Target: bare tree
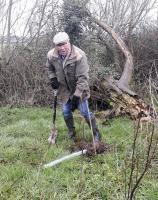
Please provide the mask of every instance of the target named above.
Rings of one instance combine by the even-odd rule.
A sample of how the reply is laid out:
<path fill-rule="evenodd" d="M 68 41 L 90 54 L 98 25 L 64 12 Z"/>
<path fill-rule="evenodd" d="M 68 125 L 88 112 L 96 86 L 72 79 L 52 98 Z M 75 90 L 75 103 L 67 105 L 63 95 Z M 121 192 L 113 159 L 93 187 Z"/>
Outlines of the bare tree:
<path fill-rule="evenodd" d="M 11 0 L 9 1 L 8 12 L 8 22 L 7 35 L 7 45 L 8 51 L 10 48 L 10 33 L 11 23 L 11 19 L 12 7 L 13 1 Z"/>
<path fill-rule="evenodd" d="M 128 34 L 130 28 L 130 32 L 131 31 L 146 18 L 149 11 L 153 9 L 157 2 L 157 0 L 139 0 L 141 1 L 133 0 L 112 0 L 106 1 L 98 0 L 94 0 L 89 2 L 91 3 L 89 4 L 93 5 L 93 9 L 90 10 L 93 15 L 94 16 L 100 20 L 105 22 L 111 27 L 120 35 Z"/>
<path fill-rule="evenodd" d="M 118 81 L 109 76 L 108 78 L 104 77 L 102 82 L 98 82 L 96 79 L 97 84 L 95 84 L 98 91 L 92 91 L 92 97 L 102 100 L 105 96 L 106 101 L 109 97 L 111 101 L 113 101 L 115 105 L 113 109 L 110 113 L 117 115 L 127 113 L 131 115 L 131 117 L 136 119 L 139 113 L 142 112 L 147 115 L 151 115 L 151 108 L 144 103 L 144 101 L 139 98 L 137 94 L 130 89 L 130 84 L 134 68 L 133 57 L 129 49 L 121 37 L 115 30 L 119 30 L 119 26 L 122 24 L 126 24 L 127 28 L 129 27 L 128 24 L 130 21 L 130 29 L 126 29 L 132 31 L 136 26 L 140 20 L 140 19 L 144 17 L 144 13 L 146 14 L 152 7 L 155 2 L 154 0 L 151 5 L 150 2 L 146 0 L 143 0 L 139 5 L 137 1 L 135 5 L 130 1 L 126 2 L 125 1 L 126 8 L 124 11 L 124 16 L 127 15 L 127 18 L 123 21 L 121 13 L 117 17 L 122 20 L 115 24 L 112 29 L 105 21 L 103 23 L 102 19 L 106 18 L 106 12 L 104 12 L 105 15 L 101 14 L 101 19 L 96 18 L 93 12 L 91 15 L 90 12 L 85 11 L 89 17 L 90 21 L 94 22 L 97 26 L 96 27 L 96 31 L 98 26 L 103 30 L 104 30 L 103 34 L 107 33 L 111 36 L 118 46 L 121 52 L 123 53 L 125 61 L 123 67 L 122 73 Z M 109 13 L 109 7 L 111 8 L 113 5 L 113 11 L 117 11 L 119 5 L 124 6 L 120 3 L 123 1 L 107 1 L 111 3 L 109 5 L 106 1 L 105 7 L 102 6 L 102 10 L 107 10 Z M 130 17 L 132 11 L 134 15 L 133 20 Z M 106 96 L 105 90 L 110 90 L 110 95 L 108 92 Z M 131 12 L 129 12 L 129 8 L 131 8 Z M 105 20 L 108 21 L 109 17 Z M 100 5 L 102 4 L 97 4 Z M 118 13 L 120 12 L 115 12 Z"/>
<path fill-rule="evenodd" d="M 25 17 L 23 21 L 23 25 L 20 30 L 23 37 L 22 39 L 15 35 L 16 39 L 14 44 L 10 37 L 10 55 L 6 54 L 0 55 L 3 57 L 0 61 L 1 70 L 0 79 L 0 99 L 1 103 L 16 104 L 20 104 L 22 105 L 27 104 L 31 105 L 38 104 L 48 104 L 51 95 L 43 96 L 42 93 L 50 94 L 51 90 L 49 90 L 47 77 L 45 73 L 46 71 L 44 65 L 46 58 L 46 54 L 51 46 L 52 42 L 51 43 L 52 37 L 48 38 L 45 32 L 51 27 L 51 31 L 47 33 L 48 34 L 54 34 L 53 30 L 56 31 L 58 20 L 57 16 L 60 9 L 58 6 L 58 0 L 54 2 L 48 0 L 44 1 L 35 1 L 30 10 Z M 24 10 L 20 10 L 19 14 L 15 15 L 11 15 L 10 19 L 9 34 L 13 33 L 16 28 L 21 22 L 21 18 L 24 14 Z M 8 38 L 6 36 L 7 31 L 5 27 L 3 27 L 3 32 L 2 39 Z M 8 9 L 8 5 L 4 3 L 3 11 L 4 13 Z M 2 49 L 5 50 L 6 46 L 7 47 L 5 42 Z M 5 26 L 8 23 L 4 17 Z M 18 1 L 14 1 L 14 7 L 17 2 Z M 23 9 L 25 9 L 25 5 L 23 5 Z M 31 29 L 31 34 L 28 33 Z M 36 47 L 38 44 L 38 48 Z M 13 4 L 12 7 L 13 10 Z"/>
<path fill-rule="evenodd" d="M 128 184 L 128 191 L 127 191 L 125 196 L 127 200 L 130 200 L 135 199 L 138 188 L 144 177 L 147 173 L 150 168 L 151 168 L 157 154 L 158 148 L 157 127 L 157 123 L 154 119 L 153 123 L 146 121 L 147 125 L 147 129 L 146 130 L 142 132 L 143 131 L 139 128 L 141 127 L 140 125 L 142 121 L 142 118 L 139 118 L 137 125 L 135 129 L 134 139 L 133 141 L 131 159 L 130 168 L 130 174 Z M 149 81 L 150 95 L 153 109 L 155 107 L 153 99 L 154 94 L 152 84 L 151 77 L 150 77 Z M 144 141 L 141 142 L 144 143 L 143 147 L 142 149 L 142 145 L 140 149 L 140 141 L 142 141 L 138 138 L 142 137 L 141 134 L 145 134 Z"/>
<path fill-rule="evenodd" d="M 138 104 L 142 106 L 142 101 L 135 98 L 137 95 L 131 90 L 130 85 L 134 67 L 132 54 L 129 47 L 128 43 L 126 42 L 128 38 L 132 36 L 132 32 L 135 28 L 145 16 L 145 14 L 153 6 L 147 0 L 135 1 L 132 4 L 132 0 L 125 1 L 115 0 L 103 1 L 99 0 L 91 1 L 87 1 L 89 6 L 87 10 L 90 9 L 92 14 L 88 18 L 85 11 L 82 12 L 81 5 L 77 11 L 78 15 L 80 13 L 83 19 L 85 18 L 81 25 L 83 29 L 84 39 L 82 43 L 87 51 L 90 52 L 90 61 L 92 60 L 94 68 L 90 68 L 94 74 L 92 77 L 96 78 L 96 71 L 104 62 L 100 63 L 100 54 L 92 55 L 94 50 L 95 50 L 103 55 L 104 51 L 109 52 L 110 56 L 114 58 L 114 65 L 119 68 L 120 76 L 117 80 L 110 76 L 108 78 L 104 77 L 104 79 L 101 83 L 93 84 L 98 79 L 93 79 L 92 86 L 97 87 L 98 91 L 92 89 L 92 98 L 97 96 L 101 100 L 107 98 L 106 93 L 102 94 L 107 84 L 111 90 L 111 100 L 121 106 L 116 106 L 119 112 L 134 112 L 136 117 L 140 110 L 146 107 L 145 103 L 141 109 L 134 109 L 132 104 L 136 105 Z M 56 31 L 63 30 L 61 12 L 62 14 L 62 5 L 60 0 L 52 1 L 48 0 L 40 1 L 35 0 L 27 15 L 23 15 L 24 10 L 20 10 L 19 14 L 15 18 L 11 18 L 10 32 L 16 31 L 16 27 L 21 21 L 20 17 L 24 16 L 23 25 L 21 29 L 22 41 L 17 38 L 17 44 L 11 45 L 13 51 L 10 57 L 6 63 L 8 66 L 12 63 L 14 70 L 17 71 L 15 61 L 18 57 L 23 61 L 28 58 L 28 54 L 29 52 L 30 61 L 28 65 L 32 66 L 32 63 L 38 62 L 36 58 L 38 55 L 46 53 L 51 48 L 53 35 Z M 0 19 L 4 20 L 3 33 L 5 37 L 6 31 L 5 27 L 7 23 L 5 16 L 8 6 L 3 1 L 3 5 L 0 9 L 3 9 L 3 15 Z M 112 65 L 108 65 L 110 71 L 115 71 L 116 68 L 112 69 Z M 12 8 L 14 7 L 17 1 L 14 1 Z M 43 61 L 40 62 L 42 63 L 46 62 L 42 56 Z M 94 13 L 93 8 L 97 8 Z M 119 53 L 122 55 L 120 60 Z M 23 51 L 23 60 L 21 55 Z M 130 98 L 134 96 L 134 100 Z M 115 108 L 113 112 L 117 112 Z M 96 44 L 93 47 L 92 44 Z M 21 63 L 21 65 L 26 66 Z M 103 47 L 105 43 L 105 47 Z"/>

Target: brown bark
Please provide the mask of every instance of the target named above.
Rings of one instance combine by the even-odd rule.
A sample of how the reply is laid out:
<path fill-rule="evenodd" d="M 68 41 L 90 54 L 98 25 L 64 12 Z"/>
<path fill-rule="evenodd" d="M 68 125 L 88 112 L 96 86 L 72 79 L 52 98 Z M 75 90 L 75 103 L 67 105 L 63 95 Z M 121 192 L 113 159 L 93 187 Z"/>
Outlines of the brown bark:
<path fill-rule="evenodd" d="M 97 87 L 97 89 L 93 90 L 91 90 L 91 99 L 94 101 L 101 102 L 105 101 L 106 102 L 110 102 L 112 106 L 112 109 L 99 111 L 97 115 L 104 120 L 105 119 L 121 116 L 129 116 L 131 119 L 136 120 L 147 121 L 151 121 L 154 117 L 155 119 L 155 113 L 153 109 L 143 101 L 140 97 L 136 96 L 132 96 L 126 93 L 121 91 L 117 86 L 110 83 L 110 84 L 105 80 L 103 80 L 103 81 L 99 83 L 99 82 L 96 83 Z"/>
<path fill-rule="evenodd" d="M 131 80 L 133 69 L 133 58 L 130 52 L 121 38 L 117 35 L 113 29 L 106 24 L 95 18 L 90 16 L 91 20 L 101 27 L 104 30 L 112 36 L 112 37 L 118 45 L 120 49 L 123 53 L 125 57 L 125 60 L 124 69 L 120 79 L 117 83 L 117 86 L 124 91 L 130 92 L 129 89 L 128 90 L 129 84 Z M 134 95 L 132 92 L 131 90 L 131 93 Z"/>
<path fill-rule="evenodd" d="M 88 15 L 93 22 L 94 22 L 105 31 L 110 34 L 112 38 L 113 38 L 118 45 L 125 57 L 124 69 L 122 73 L 121 77 L 118 81 L 114 79 L 110 75 L 109 77 L 105 77 L 101 82 L 97 81 L 96 86 L 97 90 L 91 92 L 92 94 L 92 100 L 97 99 L 97 101 L 103 101 L 103 99 L 110 101 L 113 103 L 112 110 L 106 111 L 101 112 L 102 116 L 107 117 L 111 117 L 123 115 L 128 115 L 133 119 L 144 119 L 142 118 L 150 119 L 154 117 L 155 117 L 154 111 L 153 110 L 150 106 L 146 105 L 144 101 L 139 98 L 137 94 L 129 89 L 129 84 L 131 80 L 134 66 L 133 65 L 133 59 L 132 55 L 128 49 L 124 42 L 114 30 L 106 24 L 88 14 Z"/>

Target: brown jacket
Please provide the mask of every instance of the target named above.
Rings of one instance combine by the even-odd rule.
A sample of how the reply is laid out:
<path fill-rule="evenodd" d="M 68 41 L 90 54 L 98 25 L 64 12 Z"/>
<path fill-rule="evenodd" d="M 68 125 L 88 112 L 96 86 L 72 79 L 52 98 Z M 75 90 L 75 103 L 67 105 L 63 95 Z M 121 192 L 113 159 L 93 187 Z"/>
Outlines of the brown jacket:
<path fill-rule="evenodd" d="M 46 65 L 48 68 L 48 74 L 50 79 L 54 77 L 58 77 L 57 78 L 60 83 L 60 85 L 58 91 L 58 96 L 63 103 L 66 103 L 70 97 L 71 98 L 74 95 L 81 97 L 82 99 L 86 99 L 90 97 L 90 93 L 88 81 L 89 79 L 89 67 L 87 62 L 87 58 L 84 52 L 76 46 L 72 45 L 70 55 L 63 60 L 65 61 L 62 61 L 58 55 L 57 50 L 53 49 L 48 52 Z"/>

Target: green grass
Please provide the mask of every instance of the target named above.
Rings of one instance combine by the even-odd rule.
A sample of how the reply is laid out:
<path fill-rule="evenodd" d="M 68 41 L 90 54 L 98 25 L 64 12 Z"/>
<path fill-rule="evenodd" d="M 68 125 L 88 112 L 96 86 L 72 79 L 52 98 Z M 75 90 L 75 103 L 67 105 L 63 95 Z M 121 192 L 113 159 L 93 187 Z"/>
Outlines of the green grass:
<path fill-rule="evenodd" d="M 99 126 L 103 140 L 108 142 L 111 146 L 111 150 L 107 153 L 91 157 L 81 156 L 71 160 L 62 163 L 52 168 L 44 169 L 40 168 L 41 164 L 44 164 L 68 154 L 69 154 L 69 147 L 72 143 L 65 137 L 66 129 L 60 110 L 57 113 L 57 118 L 58 140 L 56 145 L 48 149 L 47 139 L 52 125 L 52 114 L 50 108 L 11 108 L 5 107 L 0 109 L 0 199 L 5 200 L 46 200 L 50 199 L 61 200 L 125 200 L 125 188 L 128 186 L 125 183 L 125 171 L 127 181 L 129 177 L 133 138 L 134 133 L 133 126 L 133 122 L 126 118 L 119 118 L 114 120 L 107 126 L 103 126 L 99 120 Z M 139 186 L 137 193 L 136 199 L 141 200 L 158 200 L 158 168 L 156 160 Z M 78 113 L 75 113 L 75 123 L 78 136 L 83 138 L 83 126 L 84 128 L 84 136 L 90 140 L 90 131 L 83 121 L 80 120 Z M 145 142 L 145 137 L 141 134 L 138 139 L 138 146 L 137 150 L 140 160 L 140 170 L 145 156 L 144 151 L 146 147 Z"/>

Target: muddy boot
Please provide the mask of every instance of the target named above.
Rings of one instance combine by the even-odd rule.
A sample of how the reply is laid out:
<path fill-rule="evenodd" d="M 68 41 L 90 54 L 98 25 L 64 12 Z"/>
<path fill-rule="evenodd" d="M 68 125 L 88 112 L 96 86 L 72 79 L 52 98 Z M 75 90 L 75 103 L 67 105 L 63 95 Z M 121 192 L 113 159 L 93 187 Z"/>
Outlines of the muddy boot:
<path fill-rule="evenodd" d="M 68 138 L 73 140 L 73 142 L 76 142 L 76 134 L 74 124 L 73 117 L 64 117 L 65 122 L 68 129 Z"/>
<path fill-rule="evenodd" d="M 93 133 L 94 138 L 94 142 L 99 142 L 101 139 L 101 135 L 96 124 L 96 120 L 94 116 L 93 116 L 91 120 L 91 124 Z M 90 126 L 90 122 L 88 118 L 85 118 L 86 121 L 89 127 L 91 128 Z"/>

